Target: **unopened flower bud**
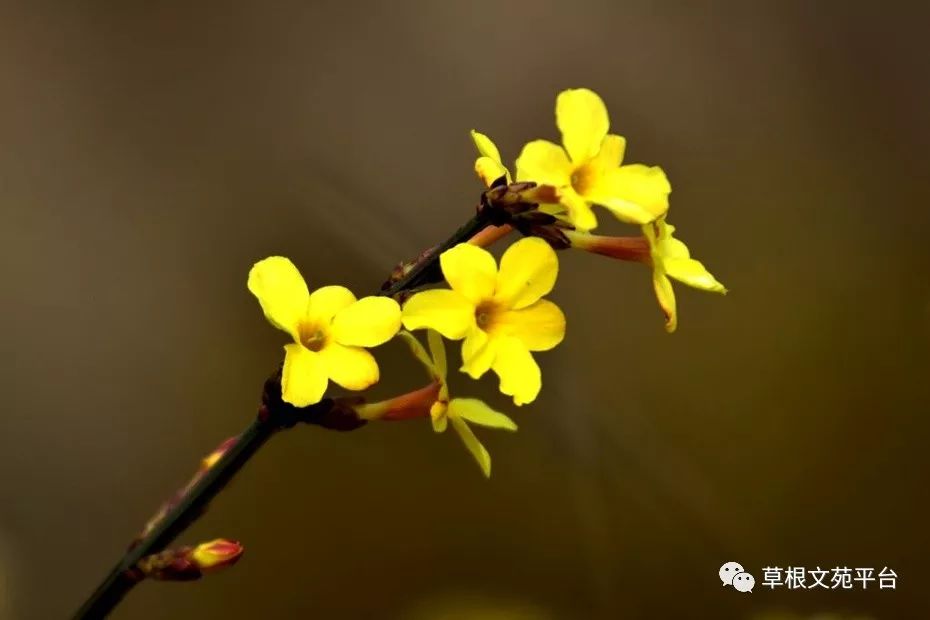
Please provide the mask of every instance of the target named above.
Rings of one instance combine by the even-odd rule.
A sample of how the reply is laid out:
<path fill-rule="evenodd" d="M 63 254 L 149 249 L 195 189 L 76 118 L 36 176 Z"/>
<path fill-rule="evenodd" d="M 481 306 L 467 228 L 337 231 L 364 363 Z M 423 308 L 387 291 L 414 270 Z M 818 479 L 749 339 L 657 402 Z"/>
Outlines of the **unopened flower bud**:
<path fill-rule="evenodd" d="M 217 539 L 194 547 L 188 546 L 173 548 L 142 558 L 129 574 L 135 580 L 149 578 L 161 581 L 190 581 L 199 579 L 205 574 L 215 572 L 236 563 L 245 550 L 239 542 L 223 539 Z"/>
<path fill-rule="evenodd" d="M 235 564 L 239 559 L 245 548 L 238 542 L 225 539 L 217 539 L 212 541 L 198 545 L 190 552 L 190 560 L 204 573 L 213 572 Z"/>

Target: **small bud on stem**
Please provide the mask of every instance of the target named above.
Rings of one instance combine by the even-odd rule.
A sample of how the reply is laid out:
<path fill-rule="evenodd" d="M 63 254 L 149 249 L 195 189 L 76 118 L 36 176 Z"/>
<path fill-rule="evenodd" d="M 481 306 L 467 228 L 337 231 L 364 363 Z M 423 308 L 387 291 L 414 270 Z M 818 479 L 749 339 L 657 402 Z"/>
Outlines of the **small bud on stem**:
<path fill-rule="evenodd" d="M 238 542 L 225 539 L 217 539 L 194 547 L 189 546 L 173 548 L 142 558 L 133 569 L 129 571 L 130 577 L 136 581 L 149 578 L 161 581 L 190 581 L 199 579 L 205 574 L 216 572 L 236 563 L 244 551 L 243 546 Z"/>

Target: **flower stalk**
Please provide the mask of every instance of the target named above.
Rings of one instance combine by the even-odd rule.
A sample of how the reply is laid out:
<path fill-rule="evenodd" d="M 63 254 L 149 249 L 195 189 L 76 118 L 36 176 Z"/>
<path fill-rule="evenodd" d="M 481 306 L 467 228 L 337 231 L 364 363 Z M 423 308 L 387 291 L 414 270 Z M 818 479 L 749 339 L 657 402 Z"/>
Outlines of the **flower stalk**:
<path fill-rule="evenodd" d="M 143 538 L 130 548 L 75 615 L 75 619 L 94 619 L 106 617 L 119 603 L 138 581 L 134 572 L 139 561 L 163 550 L 179 535 L 189 527 L 206 510 L 209 503 L 229 482 L 233 477 L 258 451 L 278 428 L 269 418 L 258 417 L 240 434 L 237 442 L 151 529 Z"/>
<path fill-rule="evenodd" d="M 571 243 L 571 247 L 593 253 L 621 260 L 651 264 L 650 246 L 647 239 L 643 236 L 633 237 L 624 237 L 604 236 L 567 230 L 562 232 Z"/>
<path fill-rule="evenodd" d="M 300 408 L 285 403 L 281 398 L 281 368 L 266 379 L 262 405 L 255 419 L 235 440 L 224 444 L 227 448 L 217 460 L 209 467 L 200 469 L 182 495 L 166 505 L 147 526 L 142 536 L 135 541 L 102 582 L 74 615 L 75 620 L 105 618 L 131 590 L 138 581 L 137 565 L 145 558 L 160 553 L 204 513 L 209 504 L 277 431 L 292 427 L 298 423 L 309 423 L 333 430 L 347 431 L 357 429 L 366 423 L 345 400 L 325 399 L 311 406 Z M 481 209 L 433 252 L 425 255 L 403 274 L 385 283 L 380 295 L 396 297 L 441 278 L 438 268 L 439 257 L 443 251 L 467 241 L 489 224 L 491 211 L 487 209 Z"/>

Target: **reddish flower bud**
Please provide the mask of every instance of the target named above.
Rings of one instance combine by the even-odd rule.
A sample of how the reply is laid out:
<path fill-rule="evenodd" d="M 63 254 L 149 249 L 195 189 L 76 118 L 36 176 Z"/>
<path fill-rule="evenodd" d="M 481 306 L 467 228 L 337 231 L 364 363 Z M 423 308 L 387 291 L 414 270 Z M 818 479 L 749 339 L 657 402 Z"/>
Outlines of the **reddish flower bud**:
<path fill-rule="evenodd" d="M 193 547 L 188 546 L 168 549 L 159 553 L 147 556 L 140 560 L 134 569 L 127 573 L 135 580 L 149 578 L 162 581 L 186 581 L 197 580 L 205 574 L 215 572 L 236 563 L 241 556 L 244 550 L 239 542 L 223 539 L 218 539 Z"/>
<path fill-rule="evenodd" d="M 212 572 L 232 565 L 236 563 L 244 551 L 243 546 L 238 542 L 225 539 L 216 539 L 199 545 L 192 550 L 189 557 L 191 561 L 204 573 Z"/>

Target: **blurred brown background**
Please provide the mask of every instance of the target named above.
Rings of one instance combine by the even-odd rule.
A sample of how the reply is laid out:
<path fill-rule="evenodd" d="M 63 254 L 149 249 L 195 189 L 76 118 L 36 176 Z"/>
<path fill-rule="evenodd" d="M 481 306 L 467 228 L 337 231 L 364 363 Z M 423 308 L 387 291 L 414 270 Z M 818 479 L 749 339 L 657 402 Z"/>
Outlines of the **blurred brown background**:
<path fill-rule="evenodd" d="M 278 361 L 286 336 L 267 325 L 244 283 L 251 263 L 274 252 L 291 256 L 314 286 L 343 282 L 359 293 L 375 290 L 394 263 L 445 237 L 470 214 L 481 188 L 472 171 L 471 127 L 491 134 L 511 161 L 525 140 L 558 137 L 553 121 L 554 95 L 566 87 L 588 86 L 606 99 L 615 130 L 629 137 L 628 160 L 662 164 L 673 182 L 671 220 L 698 257 L 732 290 L 726 299 L 678 288 L 682 327 L 666 336 L 645 269 L 588 255 L 566 254 L 555 295 L 569 317 L 568 340 L 541 359 L 546 387 L 535 405 L 515 411 L 489 378 L 478 385 L 456 376 L 458 394 L 483 396 L 519 420 L 519 434 L 481 433 L 495 460 L 488 483 L 452 434 L 434 436 L 427 423 L 377 425 L 345 436 L 307 428 L 274 439 L 183 541 L 224 536 L 244 541 L 248 552 L 238 567 L 197 584 L 143 584 L 118 608 L 117 618 L 750 618 L 781 610 L 802 618 L 822 611 L 889 619 L 928 617 L 927 506 L 930 323 L 929 166 L 927 11 L 903 2 L 421 2 L 380 3 L 25 3 L 0 4 L 0 297 L 2 301 L 0 458 L 0 618 L 60 619 L 75 611 L 158 504 L 185 481 L 202 455 L 247 424 L 256 407 L 262 380 Z M 898 591 L 771 591 L 761 586 L 761 566 L 891 566 L 899 574 Z M 380 349 L 383 395 L 420 384 L 421 372 L 396 343 Z M 740 560 L 758 579 L 755 593 L 741 595 L 721 586 L 716 571 L 725 560 Z"/>

